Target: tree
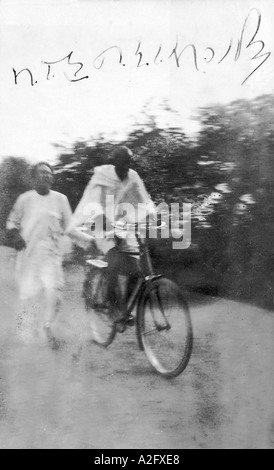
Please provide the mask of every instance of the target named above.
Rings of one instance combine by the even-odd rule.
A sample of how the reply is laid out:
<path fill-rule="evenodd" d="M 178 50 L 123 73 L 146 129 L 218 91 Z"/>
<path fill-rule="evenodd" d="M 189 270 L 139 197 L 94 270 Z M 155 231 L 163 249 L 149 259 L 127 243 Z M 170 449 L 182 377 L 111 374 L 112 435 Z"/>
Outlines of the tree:
<path fill-rule="evenodd" d="M 8 157 L 3 160 L 0 166 L 0 243 L 5 244 L 5 228 L 8 215 L 15 201 L 20 194 L 31 188 L 30 171 L 29 173 L 30 166 L 24 158 Z"/>

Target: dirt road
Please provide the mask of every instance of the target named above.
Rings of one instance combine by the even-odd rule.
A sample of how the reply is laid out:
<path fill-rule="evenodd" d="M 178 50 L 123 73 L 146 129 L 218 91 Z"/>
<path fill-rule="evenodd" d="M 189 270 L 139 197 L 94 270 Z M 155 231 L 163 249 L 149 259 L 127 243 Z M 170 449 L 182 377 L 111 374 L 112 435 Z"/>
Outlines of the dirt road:
<path fill-rule="evenodd" d="M 0 303 L 1 307 L 0 354 L 0 448 L 117 449 L 208 449 L 228 448 L 255 449 L 274 448 L 274 410 L 273 349 L 274 317 L 273 313 L 251 306 L 223 299 L 201 298 L 192 302 L 191 309 L 195 339 L 193 352 L 189 365 L 182 375 L 172 380 L 164 380 L 152 370 L 143 353 L 139 351 L 133 327 L 118 336 L 113 344 L 105 351 L 91 342 L 86 317 L 82 308 L 80 293 L 83 273 L 80 268 L 72 267 L 67 272 L 67 286 L 61 312 L 56 322 L 55 335 L 65 341 L 62 348 L 57 351 L 52 350 L 43 336 L 34 337 L 30 342 L 18 337 L 15 319 L 15 293 L 12 258 L 8 249 L 0 248 Z"/>

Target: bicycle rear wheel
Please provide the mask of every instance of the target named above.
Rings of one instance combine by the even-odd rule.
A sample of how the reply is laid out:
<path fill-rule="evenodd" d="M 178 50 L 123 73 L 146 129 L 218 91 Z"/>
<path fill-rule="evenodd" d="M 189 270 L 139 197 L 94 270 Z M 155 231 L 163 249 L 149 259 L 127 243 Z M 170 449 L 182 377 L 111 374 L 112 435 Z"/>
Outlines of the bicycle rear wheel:
<path fill-rule="evenodd" d="M 188 306 L 178 286 L 173 282 L 165 278 L 158 278 L 149 282 L 140 300 L 137 317 L 137 332 L 139 343 L 144 350 L 149 361 L 156 371 L 164 377 L 169 378 L 178 376 L 186 367 L 191 356 L 193 340 L 193 330 Z"/>
<path fill-rule="evenodd" d="M 102 346 L 106 347 L 110 345 L 114 339 L 116 332 L 116 324 L 114 320 L 111 305 L 107 298 L 107 278 L 105 269 L 95 269 L 97 268 L 91 270 L 85 282 L 84 293 L 86 310 L 89 316 L 89 323 L 93 340 L 96 343 Z"/>

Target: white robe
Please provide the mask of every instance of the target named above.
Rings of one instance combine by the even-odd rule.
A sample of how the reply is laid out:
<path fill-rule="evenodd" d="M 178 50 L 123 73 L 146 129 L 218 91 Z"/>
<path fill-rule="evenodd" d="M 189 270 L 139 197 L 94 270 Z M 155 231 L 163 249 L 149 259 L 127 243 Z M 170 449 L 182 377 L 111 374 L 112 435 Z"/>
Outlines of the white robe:
<path fill-rule="evenodd" d="M 19 289 L 19 295 L 22 300 L 33 297 L 39 293 L 41 289 L 46 289 L 49 291 L 53 291 L 61 289 L 63 285 L 62 252 L 62 241 L 63 235 L 70 221 L 71 215 L 71 210 L 67 197 L 60 193 L 51 190 L 48 195 L 43 196 L 38 194 L 35 190 L 30 190 L 20 195 L 15 204 L 7 220 L 7 229 L 17 228 L 26 243 L 26 248 L 18 253 L 16 265 L 16 277 Z"/>
<path fill-rule="evenodd" d="M 68 231 L 80 245 L 86 249 L 91 239 L 89 228 L 94 219 L 102 214 L 106 215 L 111 222 L 121 219 L 123 210 L 123 204 L 130 204 L 130 210 L 123 219 L 129 223 L 140 222 L 140 218 L 144 219 L 148 214 L 155 213 L 155 207 L 145 187 L 143 182 L 135 170 L 130 169 L 126 178 L 122 182 L 116 174 L 114 165 L 104 165 L 94 168 L 94 174 L 86 188 L 82 197 L 73 215 Z M 105 253 L 115 245 L 114 239 L 102 236 L 96 238 L 97 246 Z M 124 243 L 124 249 L 138 249 L 136 239 L 132 233 L 128 233 L 126 241 Z M 108 205 L 107 197 L 112 197 L 114 212 L 112 213 L 111 209 Z"/>

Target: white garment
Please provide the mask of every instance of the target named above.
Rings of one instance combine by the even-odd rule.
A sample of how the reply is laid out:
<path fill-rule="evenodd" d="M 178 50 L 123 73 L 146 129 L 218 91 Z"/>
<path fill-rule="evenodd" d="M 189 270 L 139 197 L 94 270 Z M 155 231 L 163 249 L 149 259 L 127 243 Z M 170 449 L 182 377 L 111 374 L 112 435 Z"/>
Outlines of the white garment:
<path fill-rule="evenodd" d="M 71 210 L 67 197 L 59 192 L 51 191 L 46 195 L 40 195 L 34 190 L 26 192 L 19 196 L 8 218 L 7 225 L 7 229 L 17 228 L 26 243 L 26 248 L 18 253 L 16 268 L 16 275 L 19 288 L 19 295 L 21 299 L 25 299 L 35 296 L 41 289 L 45 289 L 49 292 L 61 289 L 63 285 L 62 252 L 62 237 L 69 223 L 71 215 Z"/>
<path fill-rule="evenodd" d="M 91 237 L 89 228 L 94 220 L 104 214 L 111 223 L 118 220 L 131 223 L 140 222 L 140 218 L 144 219 L 148 214 L 155 213 L 155 207 L 140 177 L 134 170 L 130 169 L 127 176 L 124 180 L 120 180 L 116 173 L 114 165 L 103 165 L 94 168 L 94 174 L 86 188 L 82 197 L 73 215 L 68 231 L 74 237 L 76 242 L 85 248 L 90 243 Z M 101 237 L 96 237 L 97 246 L 105 253 L 115 245 L 114 239 L 109 237 L 105 237 L 102 233 Z M 134 233 L 128 232 L 123 244 L 122 250 L 138 251 L 138 245 Z M 128 208 L 127 204 L 130 204 L 130 211 Z M 126 215 L 122 216 L 125 209 Z"/>

